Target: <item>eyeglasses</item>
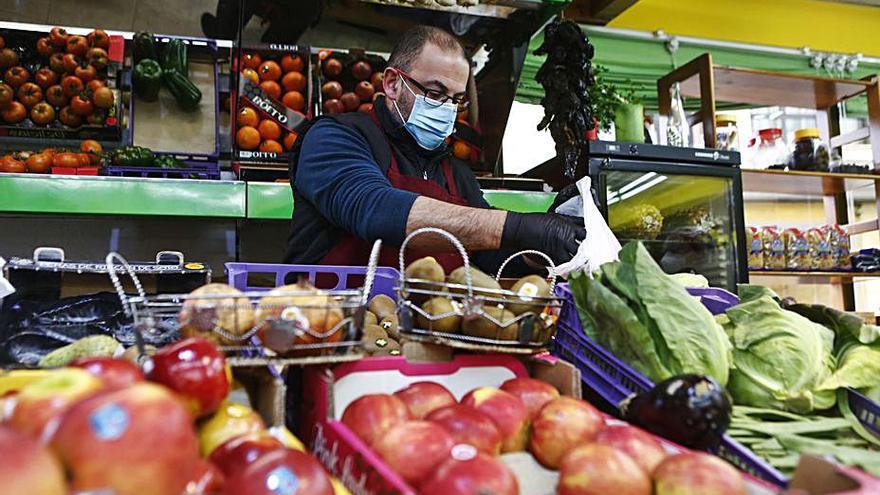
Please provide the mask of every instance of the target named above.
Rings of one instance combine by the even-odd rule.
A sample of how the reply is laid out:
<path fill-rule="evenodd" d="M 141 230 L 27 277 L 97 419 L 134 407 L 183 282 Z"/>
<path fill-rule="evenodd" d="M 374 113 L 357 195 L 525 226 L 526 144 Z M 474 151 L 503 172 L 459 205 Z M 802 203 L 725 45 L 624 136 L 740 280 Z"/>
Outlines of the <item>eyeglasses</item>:
<path fill-rule="evenodd" d="M 467 109 L 470 103 L 466 96 L 451 96 L 442 91 L 427 88 L 401 69 L 395 68 L 393 69 L 406 80 L 413 84 L 425 97 L 427 105 L 437 107 L 451 101 L 458 107 L 458 111 L 463 111 Z"/>

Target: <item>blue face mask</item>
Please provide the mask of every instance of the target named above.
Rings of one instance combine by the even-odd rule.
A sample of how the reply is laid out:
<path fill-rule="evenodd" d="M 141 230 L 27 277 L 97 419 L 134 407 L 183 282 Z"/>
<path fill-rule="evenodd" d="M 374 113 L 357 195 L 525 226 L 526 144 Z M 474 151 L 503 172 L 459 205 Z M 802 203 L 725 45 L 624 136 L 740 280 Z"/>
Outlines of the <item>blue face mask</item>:
<path fill-rule="evenodd" d="M 401 119 L 405 121 L 404 127 L 413 137 L 419 146 L 428 150 L 433 150 L 439 147 L 447 137 L 452 134 L 457 113 L 457 105 L 451 102 L 435 105 L 429 104 L 424 95 L 417 95 L 405 81 L 401 80 L 406 87 L 413 95 L 415 100 L 408 119 L 404 119 L 395 100 L 393 103 Z"/>

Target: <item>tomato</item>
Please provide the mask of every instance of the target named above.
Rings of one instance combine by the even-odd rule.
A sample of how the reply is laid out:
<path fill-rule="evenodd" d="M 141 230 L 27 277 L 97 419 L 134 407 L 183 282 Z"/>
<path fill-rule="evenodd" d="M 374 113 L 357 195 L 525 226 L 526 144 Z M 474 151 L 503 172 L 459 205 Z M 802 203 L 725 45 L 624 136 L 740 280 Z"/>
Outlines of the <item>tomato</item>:
<path fill-rule="evenodd" d="M 54 27 L 49 33 L 50 39 L 54 45 L 60 48 L 66 47 L 68 37 L 69 37 L 68 33 L 62 28 L 58 27 Z"/>
<path fill-rule="evenodd" d="M 90 154 L 93 164 L 99 163 L 103 152 L 103 148 L 101 144 L 94 140 L 83 140 L 80 145 L 80 152 Z"/>
<path fill-rule="evenodd" d="M 55 53 L 50 56 L 49 61 L 49 66 L 51 70 L 59 74 L 65 72 L 64 67 L 63 60 L 64 54 L 60 53 Z"/>
<path fill-rule="evenodd" d="M 63 89 L 61 85 L 56 84 L 46 89 L 45 93 L 46 101 L 50 104 L 56 107 L 62 107 L 68 104 L 68 97 L 64 93 Z"/>
<path fill-rule="evenodd" d="M 21 161 L 16 159 L 11 155 L 4 155 L 0 160 L 0 172 L 11 173 L 25 173 L 27 170 L 25 163 Z"/>
<path fill-rule="evenodd" d="M 105 87 L 101 87 L 93 92 L 92 99 L 95 107 L 103 109 L 108 109 L 112 107 L 114 103 L 114 95 L 113 91 L 109 88 Z"/>
<path fill-rule="evenodd" d="M 79 65 L 74 71 L 74 75 L 80 78 L 84 83 L 88 82 L 97 78 L 97 72 L 96 68 L 92 65 Z"/>
<path fill-rule="evenodd" d="M 284 72 L 301 72 L 304 66 L 302 58 L 298 55 L 287 54 L 282 57 L 281 62 L 281 66 Z"/>
<path fill-rule="evenodd" d="M 83 82 L 78 77 L 70 75 L 70 76 L 65 76 L 61 83 L 65 96 L 72 97 L 78 95 L 83 92 L 84 88 Z"/>
<path fill-rule="evenodd" d="M 105 125 L 106 116 L 106 112 L 100 109 L 96 109 L 94 112 L 86 117 L 86 122 L 90 125 L 101 126 Z"/>
<path fill-rule="evenodd" d="M 82 123 L 83 120 L 81 116 L 73 112 L 70 106 L 66 106 L 61 109 L 58 115 L 59 120 L 64 124 L 70 127 L 79 127 Z"/>
<path fill-rule="evenodd" d="M 14 89 L 7 84 L 4 83 L 0 83 L 0 109 L 4 109 L 8 107 L 15 97 L 15 93 Z"/>
<path fill-rule="evenodd" d="M 7 108 L 0 112 L 0 116 L 6 123 L 18 123 L 25 119 L 27 115 L 27 111 L 24 105 L 17 101 L 12 101 Z"/>
<path fill-rule="evenodd" d="M 5 48 L 5 38 L 4 40 L 3 36 L 0 36 L 0 49 Z"/>
<path fill-rule="evenodd" d="M 53 148 L 44 148 L 41 152 L 41 153 L 50 157 L 54 156 L 54 155 L 56 152 L 57 151 Z"/>
<path fill-rule="evenodd" d="M 104 87 L 107 84 L 103 80 L 99 79 L 93 79 L 86 84 L 86 89 L 92 93 L 96 92 L 98 88 Z"/>
<path fill-rule="evenodd" d="M 56 84 L 58 80 L 58 74 L 53 71 L 47 67 L 41 67 L 35 74 L 34 78 L 36 82 L 41 88 L 45 89 L 51 86 Z"/>
<path fill-rule="evenodd" d="M 38 39 L 36 46 L 38 53 L 42 56 L 47 58 L 56 52 L 56 47 L 52 43 L 49 37 L 47 36 Z"/>
<path fill-rule="evenodd" d="M 110 37 L 104 30 L 100 29 L 95 29 L 90 33 L 86 36 L 89 45 L 92 47 L 96 47 L 108 50 L 110 46 Z"/>
<path fill-rule="evenodd" d="M 106 68 L 109 63 L 109 58 L 106 50 L 97 47 L 89 49 L 86 56 L 86 60 L 98 70 Z"/>
<path fill-rule="evenodd" d="M 247 68 L 242 71 L 242 75 L 251 82 L 255 85 L 259 85 L 259 76 L 254 69 Z"/>
<path fill-rule="evenodd" d="M 242 58 L 242 67 L 251 69 L 256 70 L 262 64 L 262 60 L 259 54 L 255 53 L 245 53 Z"/>
<path fill-rule="evenodd" d="M 37 84 L 30 82 L 26 82 L 20 86 L 17 92 L 17 96 L 20 102 L 24 104 L 27 108 L 31 108 L 43 99 L 43 93 L 41 88 Z"/>
<path fill-rule="evenodd" d="M 0 49 L 0 69 L 16 66 L 19 62 L 19 58 L 16 52 L 9 48 Z"/>
<path fill-rule="evenodd" d="M 13 88 L 17 88 L 29 80 L 30 74 L 26 68 L 19 66 L 9 68 L 5 73 L 4 78 L 5 82 L 12 86 Z"/>
<path fill-rule="evenodd" d="M 77 168 L 80 164 L 80 160 L 76 153 L 64 152 L 55 154 L 52 159 L 52 164 L 54 167 Z"/>
<path fill-rule="evenodd" d="M 53 157 L 42 153 L 35 153 L 30 155 L 26 161 L 26 167 L 28 172 L 33 173 L 48 173 L 52 165 Z"/>
<path fill-rule="evenodd" d="M 75 153 L 75 154 L 79 161 L 79 166 L 82 167 L 86 167 L 91 166 L 91 158 L 90 154 L 86 153 Z"/>
<path fill-rule="evenodd" d="M 62 62 L 64 71 L 68 73 L 73 73 L 77 68 L 81 66 L 81 59 L 76 55 L 71 53 L 63 54 Z"/>
<path fill-rule="evenodd" d="M 77 35 L 73 35 L 68 37 L 66 45 L 66 52 L 76 55 L 80 57 L 85 56 L 89 48 L 89 44 L 85 37 Z"/>
<path fill-rule="evenodd" d="M 275 99 L 279 99 L 281 96 L 281 88 L 276 81 L 266 81 L 260 83 L 259 87 L 269 96 Z"/>
<path fill-rule="evenodd" d="M 87 116 L 93 113 L 94 107 L 92 101 L 80 95 L 76 95 L 71 98 L 70 107 L 75 114 L 82 116 Z"/>
<path fill-rule="evenodd" d="M 40 102 L 31 107 L 30 116 L 31 120 L 34 124 L 41 125 L 47 125 L 55 120 L 55 110 L 48 102 Z"/>
<path fill-rule="evenodd" d="M 281 68 L 276 62 L 272 61 L 266 61 L 259 66 L 258 73 L 261 80 L 266 81 L 266 80 L 277 81 L 281 76 Z"/>

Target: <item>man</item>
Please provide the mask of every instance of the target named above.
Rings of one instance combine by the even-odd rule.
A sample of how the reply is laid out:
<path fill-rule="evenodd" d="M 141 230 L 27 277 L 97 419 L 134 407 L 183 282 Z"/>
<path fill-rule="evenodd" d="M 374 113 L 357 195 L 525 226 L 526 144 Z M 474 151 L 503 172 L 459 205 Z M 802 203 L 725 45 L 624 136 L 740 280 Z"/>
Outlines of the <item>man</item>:
<path fill-rule="evenodd" d="M 530 248 L 550 255 L 558 264 L 571 258 L 585 234 L 581 221 L 555 214 L 510 212 L 489 208 L 471 170 L 463 163 L 453 160 L 443 141 L 452 133 L 457 111 L 467 107 L 466 92 L 470 66 L 460 43 L 446 31 L 421 25 L 405 32 L 394 49 L 384 72 L 383 93 L 375 102 L 372 114 L 345 114 L 316 119 L 301 136 L 292 150 L 290 176 L 295 206 L 286 262 L 308 264 L 366 265 L 373 240 L 383 239 L 382 265 L 397 266 L 398 248 L 408 234 L 421 227 L 436 227 L 453 233 L 472 254 L 473 262 L 485 270 L 494 272 L 506 253 Z M 431 254 L 449 271 L 462 263 L 461 257 L 446 239 L 436 235 L 421 235 L 407 245 L 408 261 Z"/>

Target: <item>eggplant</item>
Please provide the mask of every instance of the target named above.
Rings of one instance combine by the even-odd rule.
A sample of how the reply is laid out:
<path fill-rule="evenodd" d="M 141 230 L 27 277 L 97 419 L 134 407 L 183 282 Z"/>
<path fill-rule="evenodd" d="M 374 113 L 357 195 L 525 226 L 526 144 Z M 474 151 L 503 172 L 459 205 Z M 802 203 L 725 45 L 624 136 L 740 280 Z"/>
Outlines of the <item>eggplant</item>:
<path fill-rule="evenodd" d="M 655 385 L 651 390 L 629 398 L 621 404 L 624 419 L 664 438 L 689 448 L 701 450 L 713 450 L 719 446 L 723 436 L 730 424 L 732 411 L 732 401 L 726 390 L 711 377 L 692 374 L 685 374 L 669 378 Z"/>

